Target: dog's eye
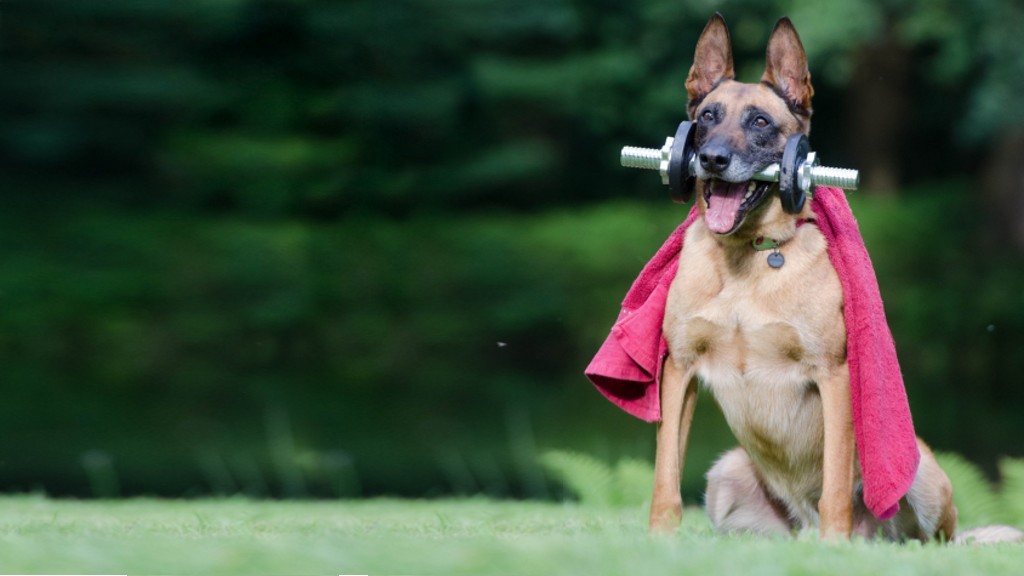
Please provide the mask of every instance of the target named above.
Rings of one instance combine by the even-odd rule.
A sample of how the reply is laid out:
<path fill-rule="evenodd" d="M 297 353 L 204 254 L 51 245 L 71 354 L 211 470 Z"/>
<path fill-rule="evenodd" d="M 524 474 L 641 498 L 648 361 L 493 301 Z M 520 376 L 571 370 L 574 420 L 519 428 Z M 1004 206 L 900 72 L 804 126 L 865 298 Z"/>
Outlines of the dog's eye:
<path fill-rule="evenodd" d="M 706 122 L 710 122 L 714 121 L 715 117 L 714 113 L 709 110 L 705 110 L 701 115 L 701 120 Z"/>
<path fill-rule="evenodd" d="M 765 117 L 761 116 L 757 116 L 752 123 L 753 127 L 762 128 L 768 127 L 770 123 Z"/>

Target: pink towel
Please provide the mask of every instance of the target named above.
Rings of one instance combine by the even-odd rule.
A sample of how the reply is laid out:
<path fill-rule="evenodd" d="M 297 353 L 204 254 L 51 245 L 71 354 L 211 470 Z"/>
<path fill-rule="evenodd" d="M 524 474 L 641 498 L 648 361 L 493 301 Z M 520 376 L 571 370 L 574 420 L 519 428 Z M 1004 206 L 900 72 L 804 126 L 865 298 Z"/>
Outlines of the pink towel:
<path fill-rule="evenodd" d="M 893 340 L 887 324 L 875 274 L 855 220 L 843 193 L 840 189 L 823 187 L 816 190 L 812 202 L 817 224 L 827 241 L 829 257 L 839 277 L 843 289 L 852 410 L 856 440 L 862 471 L 865 504 L 878 519 L 888 519 L 899 510 L 899 502 L 914 481 L 920 456 Z M 684 222 L 674 231 L 637 278 L 623 301 L 621 311 L 607 338 L 585 372 L 602 394 L 625 411 L 646 421 L 660 420 L 659 386 L 661 366 L 667 352 L 662 328 L 668 289 L 676 273 L 685 230 L 700 216 L 695 206 Z"/>

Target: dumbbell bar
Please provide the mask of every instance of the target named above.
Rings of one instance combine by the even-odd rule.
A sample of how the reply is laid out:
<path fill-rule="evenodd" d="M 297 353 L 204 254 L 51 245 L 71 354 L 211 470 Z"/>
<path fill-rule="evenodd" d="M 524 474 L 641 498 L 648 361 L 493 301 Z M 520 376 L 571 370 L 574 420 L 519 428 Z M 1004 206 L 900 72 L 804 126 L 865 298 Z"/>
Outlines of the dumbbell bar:
<path fill-rule="evenodd" d="M 809 150 L 809 142 L 805 135 L 799 134 L 790 137 L 787 142 L 781 163 L 771 164 L 751 177 L 756 180 L 780 183 L 780 196 L 787 211 L 794 213 L 802 209 L 806 195 L 816 186 L 832 186 L 844 189 L 856 189 L 859 184 L 859 174 L 857 170 L 820 166 L 815 153 Z M 687 202 L 692 195 L 696 165 L 696 152 L 693 145 L 694 124 L 685 120 L 680 124 L 675 137 L 668 137 L 663 147 L 659 149 L 627 146 L 621 150 L 621 166 L 659 171 L 663 184 L 668 185 L 675 201 Z"/>
<path fill-rule="evenodd" d="M 663 160 L 663 149 L 656 149 L 627 146 L 622 148 L 621 155 L 621 166 L 626 167 L 661 171 L 663 184 L 668 185 L 667 160 Z M 844 189 L 856 189 L 859 184 L 859 174 L 858 170 L 815 165 L 811 165 L 810 178 L 815 186 L 832 186 Z M 780 165 L 775 163 L 754 174 L 751 179 L 762 181 L 776 182 L 779 180 Z M 673 137 L 667 137 L 666 147 L 671 148 Z M 693 158 L 691 158 L 690 175 L 694 174 Z M 813 151 L 808 156 L 806 162 L 812 162 Z M 665 161 L 665 168 L 661 166 Z"/>

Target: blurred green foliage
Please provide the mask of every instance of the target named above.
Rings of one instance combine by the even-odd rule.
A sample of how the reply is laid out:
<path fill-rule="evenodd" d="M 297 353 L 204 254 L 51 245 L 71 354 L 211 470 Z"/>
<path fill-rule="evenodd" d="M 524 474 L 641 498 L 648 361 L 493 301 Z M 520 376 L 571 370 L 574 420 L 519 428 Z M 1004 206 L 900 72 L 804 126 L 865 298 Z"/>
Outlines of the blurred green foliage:
<path fill-rule="evenodd" d="M 877 268 L 920 434 L 939 448 L 963 452 L 992 471 L 999 454 L 1019 455 L 1024 289 L 1021 254 L 1005 244 L 978 205 L 987 195 L 977 186 L 992 144 L 1024 125 L 1015 96 L 1023 90 L 1017 3 L 896 0 L 668 2 L 625 3 L 518 0 L 398 0 L 385 5 L 364 0 L 180 0 L 175 2 L 35 0 L 0 4 L 0 164 L 6 183 L 0 209 L 0 489 L 39 489 L 59 494 L 234 493 L 286 496 L 464 492 L 551 495 L 536 455 L 548 448 L 569 448 L 608 458 L 650 455 L 654 430 L 616 411 L 580 375 L 617 313 L 618 302 L 645 261 L 686 212 L 665 200 L 651 176 L 617 168 L 619 146 L 659 142 L 684 114 L 683 82 L 697 35 L 714 9 L 730 20 L 741 79 L 757 79 L 770 26 L 781 13 L 791 14 L 807 45 L 816 84 L 814 147 L 835 164 L 857 166 L 846 129 L 865 48 L 888 39 L 913 62 L 906 81 L 913 104 L 894 152 L 905 167 L 905 193 L 893 198 L 851 197 Z M 685 481 L 688 496 L 697 494 L 707 462 L 733 442 L 709 399 L 704 399 Z"/>
<path fill-rule="evenodd" d="M 654 478 L 654 465 L 648 460 L 628 458 L 619 460 L 613 467 L 592 456 L 577 452 L 551 450 L 540 455 L 540 462 L 547 472 L 566 488 L 571 494 L 584 504 L 600 506 L 640 506 L 650 502 Z"/>

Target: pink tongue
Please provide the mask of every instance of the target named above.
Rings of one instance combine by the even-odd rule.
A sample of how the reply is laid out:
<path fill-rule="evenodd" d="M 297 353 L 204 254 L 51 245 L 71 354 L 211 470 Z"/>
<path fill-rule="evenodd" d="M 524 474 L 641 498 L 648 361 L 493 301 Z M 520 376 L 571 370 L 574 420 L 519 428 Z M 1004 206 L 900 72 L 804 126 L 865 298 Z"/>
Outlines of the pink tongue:
<path fill-rule="evenodd" d="M 730 232 L 736 224 L 736 217 L 748 186 L 748 182 L 738 183 L 730 183 L 717 180 L 713 180 L 708 184 L 712 186 L 708 209 L 705 214 L 705 221 L 708 227 L 712 232 L 722 234 Z"/>

